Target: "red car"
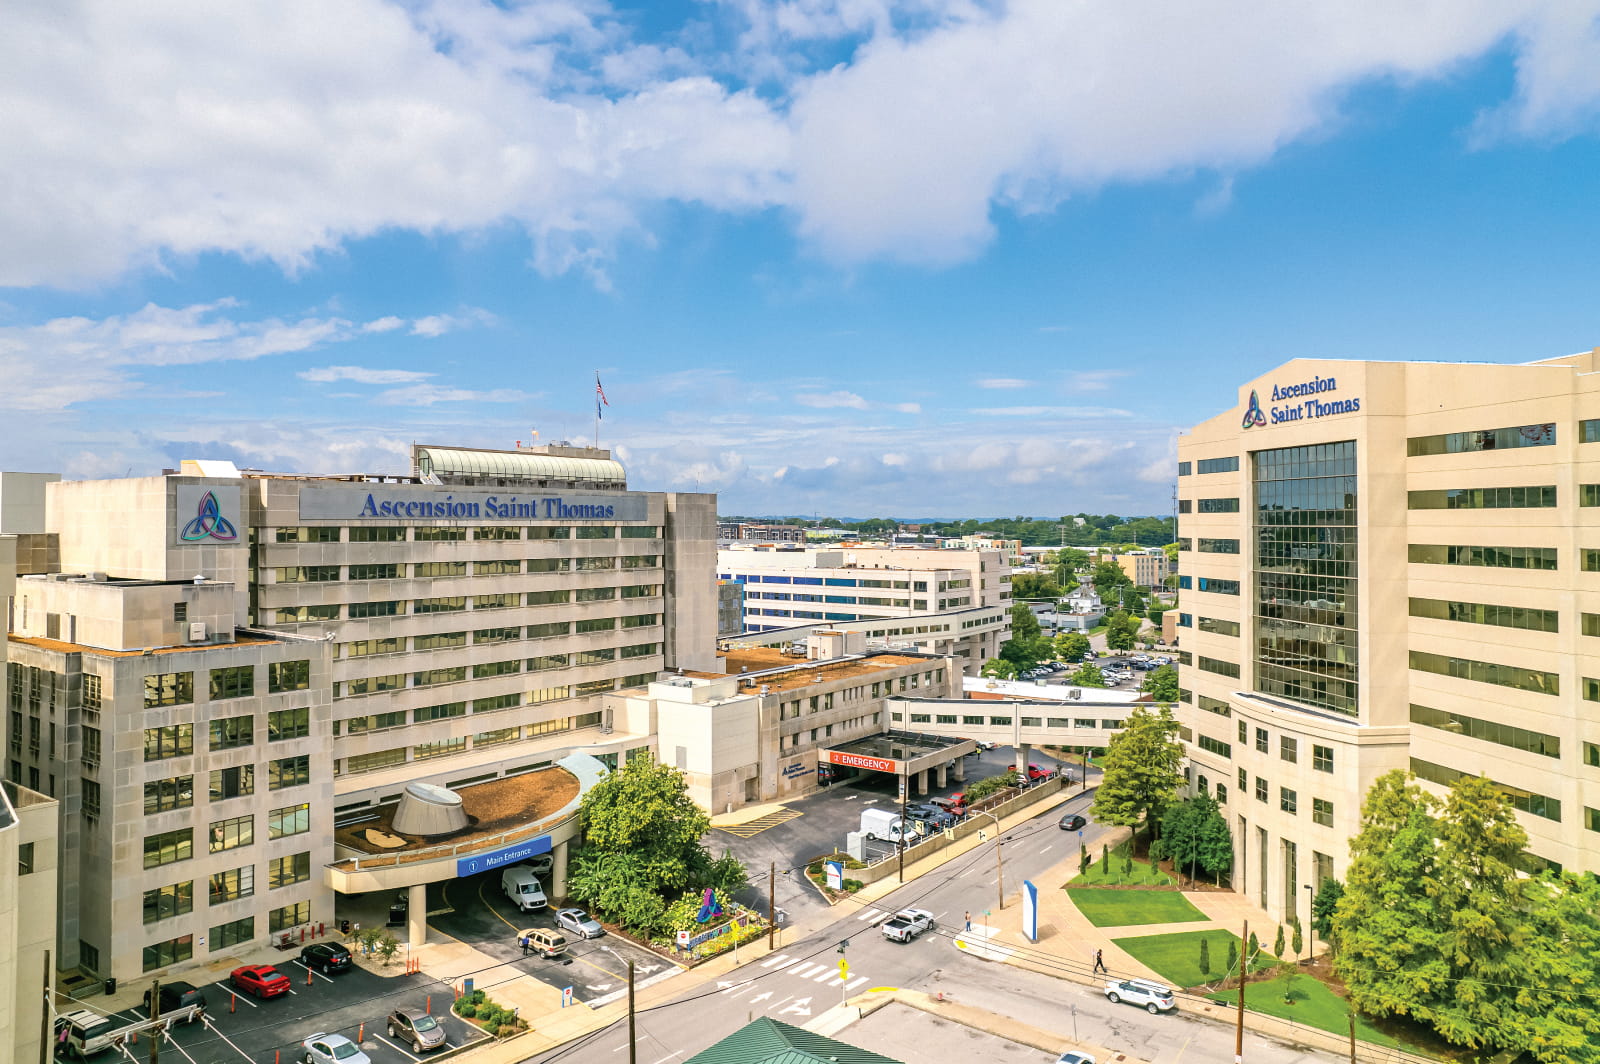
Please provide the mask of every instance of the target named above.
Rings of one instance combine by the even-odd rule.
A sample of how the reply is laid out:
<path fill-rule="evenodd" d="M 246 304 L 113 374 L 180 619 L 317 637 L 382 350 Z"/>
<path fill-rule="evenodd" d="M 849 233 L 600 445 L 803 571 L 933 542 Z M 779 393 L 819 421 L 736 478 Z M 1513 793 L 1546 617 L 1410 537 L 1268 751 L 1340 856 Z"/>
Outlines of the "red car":
<path fill-rule="evenodd" d="M 289 978 L 270 965 L 254 965 L 237 968 L 231 972 L 230 981 L 234 988 L 262 999 L 279 996 L 289 992 L 291 984 Z"/>

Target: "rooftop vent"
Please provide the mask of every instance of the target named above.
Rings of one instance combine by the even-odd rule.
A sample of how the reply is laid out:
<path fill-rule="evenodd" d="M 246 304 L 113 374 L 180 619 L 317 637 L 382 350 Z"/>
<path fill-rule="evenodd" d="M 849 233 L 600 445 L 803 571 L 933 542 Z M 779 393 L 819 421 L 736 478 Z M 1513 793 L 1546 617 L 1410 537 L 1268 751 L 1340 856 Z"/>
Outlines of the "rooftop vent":
<path fill-rule="evenodd" d="M 427 837 L 444 835 L 465 829 L 469 824 L 461 798 L 457 793 L 436 784 L 414 782 L 406 785 L 392 821 L 395 832 Z"/>

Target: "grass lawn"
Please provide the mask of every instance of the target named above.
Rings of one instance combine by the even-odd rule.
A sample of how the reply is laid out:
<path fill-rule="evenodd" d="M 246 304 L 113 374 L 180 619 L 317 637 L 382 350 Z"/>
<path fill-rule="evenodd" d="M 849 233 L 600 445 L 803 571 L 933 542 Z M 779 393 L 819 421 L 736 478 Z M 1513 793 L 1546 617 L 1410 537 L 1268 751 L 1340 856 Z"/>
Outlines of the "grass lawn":
<path fill-rule="evenodd" d="M 1069 886 L 1148 885 L 1166 886 L 1175 884 L 1173 878 L 1146 861 L 1134 859 L 1131 874 L 1125 877 L 1122 872 L 1123 860 L 1119 852 L 1113 851 L 1110 856 L 1110 871 L 1107 875 L 1097 853 L 1091 852 L 1092 863 L 1088 872 L 1077 876 L 1069 881 Z"/>
<path fill-rule="evenodd" d="M 1348 1034 L 1348 1011 L 1345 1001 L 1309 975 L 1293 975 L 1251 984 L 1246 988 L 1246 1007 L 1256 1011 L 1341 1035 Z M 1400 1043 L 1357 1016 L 1356 1032 L 1358 1038 L 1384 1047 L 1398 1047 Z M 1229 994 L 1214 995 L 1211 1000 L 1225 1004 L 1237 1002 L 1237 990 Z M 1290 1006 L 1283 1001 L 1286 988 L 1290 988 L 1296 996 L 1296 1003 Z"/>
<path fill-rule="evenodd" d="M 1130 891 L 1081 888 L 1068 891 L 1069 897 L 1090 922 L 1099 927 L 1201 921 L 1208 919 L 1180 893 L 1163 891 Z M 1226 958 L 1225 947 L 1222 960 Z"/>
<path fill-rule="evenodd" d="M 1114 939 L 1115 944 L 1158 973 L 1171 984 L 1178 987 L 1188 987 L 1223 978 L 1227 964 L 1229 942 L 1238 943 L 1237 936 L 1223 929 Z M 1210 973 L 1202 972 L 1199 967 L 1200 944 L 1203 939 L 1209 942 Z M 1277 960 L 1262 952 L 1253 966 L 1257 970 L 1272 966 Z"/>

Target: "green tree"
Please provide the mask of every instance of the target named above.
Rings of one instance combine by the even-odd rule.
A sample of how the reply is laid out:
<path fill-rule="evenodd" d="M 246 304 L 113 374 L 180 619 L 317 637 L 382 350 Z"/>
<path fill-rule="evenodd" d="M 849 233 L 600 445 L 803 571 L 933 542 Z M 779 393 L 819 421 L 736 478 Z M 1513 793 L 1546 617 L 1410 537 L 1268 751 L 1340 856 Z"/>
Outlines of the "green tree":
<path fill-rule="evenodd" d="M 1001 645 L 999 656 L 1010 662 L 1020 671 L 1032 667 L 1049 656 L 1052 646 L 1051 641 L 1043 637 L 1036 617 L 1025 603 L 1014 603 L 1010 611 L 1012 636 Z"/>
<path fill-rule="evenodd" d="M 1056 655 L 1060 660 L 1073 663 L 1081 662 L 1091 647 L 1090 639 L 1082 632 L 1072 631 L 1056 636 L 1054 649 Z"/>
<path fill-rule="evenodd" d="M 1527 884 L 1529 930 L 1522 940 L 1523 975 L 1518 981 L 1525 987 L 1518 995 L 1518 1010 L 1506 1020 L 1512 1042 L 1528 1047 L 1533 1058 L 1551 1064 L 1597 1064 L 1600 1060 L 1600 1010 L 1594 1006 L 1594 988 L 1600 985 L 1600 881 L 1587 874 L 1549 874 Z"/>
<path fill-rule="evenodd" d="M 1061 587 L 1053 576 L 1044 574 L 1018 573 L 1012 577 L 1012 592 L 1015 599 L 1059 599 L 1063 593 Z"/>
<path fill-rule="evenodd" d="M 1006 680 L 1014 679 L 1018 673 L 1017 665 L 1004 658 L 993 658 L 987 660 L 980 669 L 980 675 L 985 677 Z"/>
<path fill-rule="evenodd" d="M 1070 547 L 1064 547 L 1056 552 L 1054 560 L 1054 575 L 1059 586 L 1066 590 L 1074 589 L 1080 582 L 1076 574 L 1087 564 L 1088 556 L 1086 552 Z"/>
<path fill-rule="evenodd" d="M 1078 686 L 1087 687 L 1103 688 L 1107 686 L 1102 670 L 1091 663 L 1083 663 L 1069 678 L 1070 683 Z"/>
<path fill-rule="evenodd" d="M 1087 849 L 1085 845 L 1080 844 L 1080 851 L 1079 874 L 1082 875 L 1086 874 L 1090 865 L 1090 858 Z"/>
<path fill-rule="evenodd" d="M 1091 570 L 1091 581 L 1102 598 L 1109 600 L 1114 597 L 1118 587 L 1131 586 L 1132 582 L 1119 564 L 1113 560 L 1105 560 L 1096 563 Z"/>
<path fill-rule="evenodd" d="M 1142 692 L 1150 695 L 1153 701 L 1164 703 L 1174 703 L 1178 701 L 1180 689 L 1177 671 L 1173 666 L 1164 665 L 1147 673 L 1141 687 Z"/>
<path fill-rule="evenodd" d="M 1301 922 L 1297 916 L 1293 919 L 1292 926 L 1292 938 L 1290 947 L 1297 959 L 1301 957 L 1304 946 L 1303 932 Z"/>
<path fill-rule="evenodd" d="M 1041 630 L 1036 615 L 1026 603 L 1014 602 L 1010 610 L 1011 630 L 1011 640 L 1032 641 L 1040 636 Z"/>
<path fill-rule="evenodd" d="M 1110 649 L 1120 651 L 1130 650 L 1134 647 L 1141 624 L 1140 619 L 1119 609 L 1108 616 L 1106 622 L 1106 635 L 1107 645 Z"/>
<path fill-rule="evenodd" d="M 1181 877 L 1186 869 L 1192 878 L 1196 868 L 1204 869 L 1208 874 L 1217 877 L 1231 869 L 1232 855 L 1232 840 L 1227 824 L 1214 798 L 1206 792 L 1166 806 L 1161 818 L 1161 840 L 1165 854 L 1171 858 Z"/>
<path fill-rule="evenodd" d="M 1233 974 L 1239 962 L 1238 947 L 1238 943 L 1230 935 L 1228 940 L 1227 971 L 1228 974 Z"/>
<path fill-rule="evenodd" d="M 1209 977 L 1211 969 L 1211 964 L 1209 946 L 1209 939 L 1203 936 L 1200 941 L 1199 956 L 1199 969 L 1203 977 Z"/>
<path fill-rule="evenodd" d="M 1277 929 L 1276 937 L 1274 941 L 1273 954 L 1282 959 L 1285 954 L 1285 931 L 1284 927 L 1281 923 Z"/>
<path fill-rule="evenodd" d="M 1170 707 L 1138 705 L 1111 739 L 1101 763 L 1103 774 L 1090 814 L 1102 823 L 1131 827 L 1136 831 L 1142 826 L 1157 827 L 1164 809 L 1173 799 L 1184 782 L 1180 769 L 1183 757 L 1182 747 L 1176 740 L 1178 726 Z"/>
<path fill-rule="evenodd" d="M 1311 925 L 1313 932 L 1333 949 L 1338 946 L 1333 931 L 1333 917 L 1343 893 L 1343 885 L 1339 880 L 1329 877 L 1323 879 L 1316 889 L 1312 909 Z"/>

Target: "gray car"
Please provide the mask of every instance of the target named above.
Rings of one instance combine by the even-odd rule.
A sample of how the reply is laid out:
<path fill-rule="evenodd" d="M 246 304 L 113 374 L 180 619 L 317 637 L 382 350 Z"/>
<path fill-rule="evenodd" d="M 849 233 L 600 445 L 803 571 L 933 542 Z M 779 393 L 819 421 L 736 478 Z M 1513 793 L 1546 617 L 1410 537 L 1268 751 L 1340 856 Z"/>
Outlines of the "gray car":
<path fill-rule="evenodd" d="M 586 940 L 606 935 L 605 929 L 585 911 L 577 908 L 566 908 L 558 911 L 556 918 L 558 926 Z"/>
<path fill-rule="evenodd" d="M 446 1036 L 444 1027 L 426 1011 L 414 1008 L 399 1008 L 389 1015 L 387 1022 L 387 1031 L 390 1039 L 409 1042 L 417 1053 L 444 1047 Z"/>

